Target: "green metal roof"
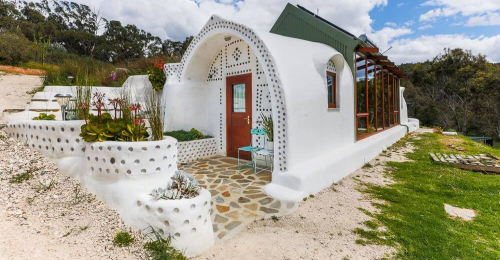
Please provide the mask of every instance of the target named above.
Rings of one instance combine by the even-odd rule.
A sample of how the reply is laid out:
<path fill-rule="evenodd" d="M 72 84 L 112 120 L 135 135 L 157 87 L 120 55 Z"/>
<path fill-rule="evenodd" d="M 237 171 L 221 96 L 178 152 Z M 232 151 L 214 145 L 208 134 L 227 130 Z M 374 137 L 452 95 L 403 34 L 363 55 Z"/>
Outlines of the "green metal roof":
<path fill-rule="evenodd" d="M 310 41 L 323 43 L 332 47 L 342 54 L 353 72 L 355 64 L 354 58 L 355 48 L 359 45 L 365 45 L 365 43 L 361 41 L 356 37 L 348 32 L 337 26 L 318 16 L 304 8 L 295 6 L 288 3 L 283 11 L 273 26 L 270 32 L 281 35 Z"/>

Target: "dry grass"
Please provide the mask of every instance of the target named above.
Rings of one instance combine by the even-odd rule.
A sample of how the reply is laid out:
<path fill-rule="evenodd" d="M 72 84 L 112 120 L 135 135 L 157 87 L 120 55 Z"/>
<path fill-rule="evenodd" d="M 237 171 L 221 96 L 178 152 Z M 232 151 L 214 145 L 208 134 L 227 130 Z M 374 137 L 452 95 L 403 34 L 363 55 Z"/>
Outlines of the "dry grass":
<path fill-rule="evenodd" d="M 30 75 L 34 75 L 41 76 L 46 75 L 46 72 L 42 70 L 34 69 L 28 69 L 12 66 L 4 65 L 0 65 L 0 71 L 4 71 L 6 72 L 19 74 Z"/>

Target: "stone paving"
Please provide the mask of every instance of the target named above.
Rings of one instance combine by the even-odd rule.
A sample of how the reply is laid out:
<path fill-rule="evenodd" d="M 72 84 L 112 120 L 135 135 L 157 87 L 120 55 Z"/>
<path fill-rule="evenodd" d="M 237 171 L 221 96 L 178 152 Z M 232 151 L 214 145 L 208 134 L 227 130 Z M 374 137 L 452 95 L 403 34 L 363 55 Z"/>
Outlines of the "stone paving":
<path fill-rule="evenodd" d="M 217 156 L 208 159 L 196 161 L 184 166 L 179 166 L 179 169 L 183 170 L 187 173 L 193 174 L 199 182 L 201 187 L 208 189 L 212 195 L 212 202 L 211 217 L 216 241 L 220 242 L 231 238 L 251 222 L 275 216 L 279 217 L 292 212 L 298 208 L 298 203 L 292 202 L 285 202 L 277 200 L 267 195 L 263 190 L 264 186 L 271 181 L 271 172 L 267 170 L 254 173 L 252 168 L 244 168 L 239 170 L 237 164 L 237 160 L 232 158 Z"/>

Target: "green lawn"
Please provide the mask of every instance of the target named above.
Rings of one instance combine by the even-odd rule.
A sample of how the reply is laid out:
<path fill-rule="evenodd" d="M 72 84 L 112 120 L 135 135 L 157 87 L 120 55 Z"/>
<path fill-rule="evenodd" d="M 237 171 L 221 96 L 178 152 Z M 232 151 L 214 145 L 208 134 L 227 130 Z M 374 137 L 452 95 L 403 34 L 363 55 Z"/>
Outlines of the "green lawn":
<path fill-rule="evenodd" d="M 446 146 L 451 143 L 467 150 L 461 154 L 476 154 L 488 152 L 500 157 L 500 150 L 475 143 L 463 137 L 447 137 L 436 134 L 423 134 L 420 140 L 405 139 L 396 145 L 403 145 L 407 141 L 413 142 L 417 146 L 417 150 L 407 156 L 415 162 L 389 163 L 390 167 L 395 169 L 388 174 L 398 183 L 384 188 L 368 184 L 366 192 L 388 203 L 375 205 L 381 209 L 381 213 L 374 216 L 376 220 L 365 222 L 367 231 L 359 229 L 354 231 L 364 237 L 357 242 L 361 244 L 374 243 L 394 245 L 398 250 L 396 258 L 409 259 L 500 259 L 500 175 L 486 175 L 481 173 L 461 170 L 446 165 L 432 164 L 428 152 L 460 153 Z M 444 210 L 443 202 L 454 206 L 474 209 L 478 215 L 473 221 L 467 222 L 449 218 Z M 379 224 L 388 227 L 386 232 L 376 231 Z"/>

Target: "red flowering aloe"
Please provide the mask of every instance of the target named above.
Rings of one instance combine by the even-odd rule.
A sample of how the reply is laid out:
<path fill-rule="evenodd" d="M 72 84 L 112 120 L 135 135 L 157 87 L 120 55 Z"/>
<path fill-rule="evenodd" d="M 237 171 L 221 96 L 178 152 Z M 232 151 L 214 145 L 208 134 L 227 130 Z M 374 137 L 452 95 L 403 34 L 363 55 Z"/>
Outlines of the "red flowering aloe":
<path fill-rule="evenodd" d="M 105 93 L 101 93 L 97 91 L 97 92 L 93 94 L 93 100 L 94 100 L 92 104 L 94 106 L 98 113 L 97 118 L 97 126 L 99 129 L 100 124 L 100 120 L 102 115 L 102 109 L 103 109 L 105 105 L 104 101 L 105 97 Z"/>
<path fill-rule="evenodd" d="M 111 105 L 113 107 L 114 111 L 114 118 L 115 124 L 117 121 L 117 110 L 120 108 L 121 111 L 122 100 L 121 100 L 117 98 L 113 99 L 111 99 L 109 105 Z"/>

